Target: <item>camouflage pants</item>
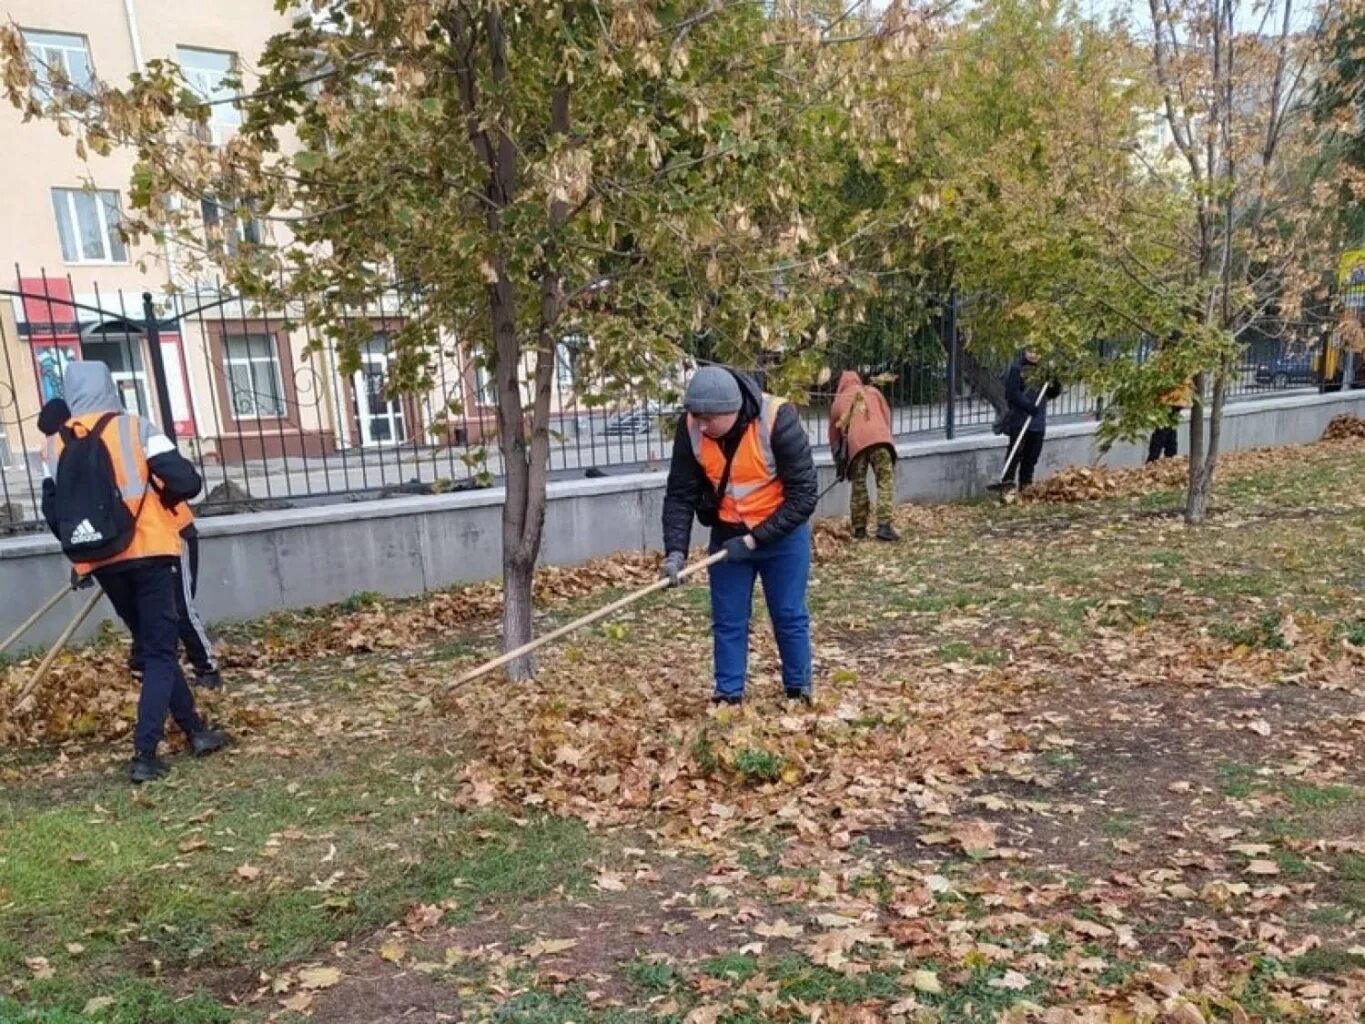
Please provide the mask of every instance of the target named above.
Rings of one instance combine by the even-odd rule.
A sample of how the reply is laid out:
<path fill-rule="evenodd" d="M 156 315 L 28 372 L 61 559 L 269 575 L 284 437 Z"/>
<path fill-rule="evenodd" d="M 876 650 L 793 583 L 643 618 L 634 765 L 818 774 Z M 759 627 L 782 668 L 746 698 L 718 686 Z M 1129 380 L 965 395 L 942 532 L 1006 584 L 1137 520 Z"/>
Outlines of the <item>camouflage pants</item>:
<path fill-rule="evenodd" d="M 877 524 L 890 523 L 893 517 L 895 492 L 894 463 L 891 452 L 884 447 L 879 447 L 858 454 L 850 463 L 849 474 L 852 488 L 851 503 L 851 515 L 852 525 L 855 529 L 867 527 L 871 509 L 867 480 L 867 470 L 871 468 L 875 478 L 877 494 Z"/>

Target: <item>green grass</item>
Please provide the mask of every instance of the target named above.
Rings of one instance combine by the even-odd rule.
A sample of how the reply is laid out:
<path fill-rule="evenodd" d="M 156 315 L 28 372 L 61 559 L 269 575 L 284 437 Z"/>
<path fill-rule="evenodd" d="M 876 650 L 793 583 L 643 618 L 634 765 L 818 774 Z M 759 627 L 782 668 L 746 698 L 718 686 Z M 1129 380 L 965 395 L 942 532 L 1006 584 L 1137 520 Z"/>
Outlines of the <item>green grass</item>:
<path fill-rule="evenodd" d="M 1252 795 L 1259 782 L 1255 768 L 1235 762 L 1226 761 L 1219 764 L 1216 770 L 1222 794 L 1230 798 L 1244 799 Z"/>
<path fill-rule="evenodd" d="M 1308 976 L 1329 976 L 1340 975 L 1365 966 L 1365 957 L 1343 951 L 1319 947 L 1308 952 L 1290 962 L 1289 967 L 1293 973 Z"/>
<path fill-rule="evenodd" d="M 353 938 L 399 916 L 410 904 L 451 902 L 455 919 L 487 903 L 533 898 L 563 884 L 571 889 L 585 884 L 592 846 L 581 823 L 535 815 L 515 822 L 497 813 L 464 813 L 439 796 L 435 787 L 455 766 L 435 760 L 356 753 L 351 760 L 325 768 L 287 765 L 288 774 L 251 775 L 244 761 L 227 762 L 233 771 L 185 770 L 177 781 L 141 793 L 121 783 L 99 783 L 71 803 L 51 802 L 34 790 L 7 796 L 0 806 L 0 879 L 7 907 L 0 915 L 0 973 L 21 972 L 26 957 L 47 956 L 60 977 L 95 978 L 135 960 L 156 959 L 167 972 L 218 965 L 271 967 L 309 957 L 337 940 Z M 261 874 L 250 881 L 237 873 L 243 867 Z M 85 948 L 77 957 L 65 950 L 74 941 Z"/>
<path fill-rule="evenodd" d="M 656 960 L 635 960 L 625 965 L 622 973 L 628 982 L 647 996 L 659 995 L 670 991 L 680 983 L 681 979 L 676 969 L 669 963 Z"/>
<path fill-rule="evenodd" d="M 151 982 L 123 975 L 100 980 L 99 985 L 79 985 L 56 981 L 35 983 L 32 1000 L 26 1005 L 0 996 L 0 1020 L 8 1024 L 167 1024 L 234 1024 L 258 1019 L 256 1014 L 224 1007 L 208 993 L 192 993 L 186 996 L 174 996 Z M 88 1015 L 83 1010 L 95 997 L 112 1001 Z"/>
<path fill-rule="evenodd" d="M 734 768 L 742 777 L 751 782 L 770 783 L 780 780 L 785 763 L 782 757 L 764 749 L 754 748 L 746 748 L 736 754 L 733 761 Z"/>
<path fill-rule="evenodd" d="M 1317 909 L 1309 913 L 1308 918 L 1312 923 L 1327 926 L 1338 926 L 1348 924 L 1354 919 L 1354 915 L 1346 908 L 1334 906 L 1328 906 Z"/>
<path fill-rule="evenodd" d="M 1008 663 L 1011 653 L 1007 650 L 980 647 L 967 642 L 953 642 L 940 646 L 939 655 L 945 663 L 958 662 L 989 666 L 998 666 Z"/>
<path fill-rule="evenodd" d="M 1365 857 L 1357 856 L 1350 856 L 1342 860 L 1336 867 L 1337 876 L 1344 880 L 1355 882 L 1365 882 Z"/>
<path fill-rule="evenodd" d="M 1338 785 L 1323 786 L 1290 783 L 1283 786 L 1283 790 L 1286 796 L 1295 807 L 1301 810 L 1328 810 L 1359 799 L 1360 793 L 1351 787 Z"/>
<path fill-rule="evenodd" d="M 1311 867 L 1307 860 L 1297 853 L 1289 850 L 1280 850 L 1273 853 L 1273 858 L 1285 877 L 1295 879 L 1307 877 L 1311 872 Z"/>
<path fill-rule="evenodd" d="M 1101 825 L 1101 831 L 1107 836 L 1114 838 L 1119 838 L 1131 835 L 1139 823 L 1138 816 L 1127 813 L 1120 813 L 1106 819 Z"/>
<path fill-rule="evenodd" d="M 700 966 L 701 972 L 709 977 L 743 983 L 757 974 L 760 966 L 758 958 L 750 954 L 740 953 L 728 953 L 704 961 Z"/>

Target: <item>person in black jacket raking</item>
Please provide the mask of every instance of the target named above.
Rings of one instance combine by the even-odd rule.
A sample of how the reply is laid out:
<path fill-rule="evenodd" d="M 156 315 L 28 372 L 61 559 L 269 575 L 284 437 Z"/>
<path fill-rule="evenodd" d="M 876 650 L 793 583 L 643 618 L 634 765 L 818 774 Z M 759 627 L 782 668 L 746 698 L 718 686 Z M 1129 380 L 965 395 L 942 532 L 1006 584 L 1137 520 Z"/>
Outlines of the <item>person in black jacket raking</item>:
<path fill-rule="evenodd" d="M 750 377 L 726 367 L 710 366 L 699 369 L 689 382 L 684 399 L 685 414 L 678 425 L 663 508 L 664 574 L 677 585 L 689 549 L 694 516 L 711 529 L 709 551 L 726 551 L 727 559 L 710 569 L 715 671 L 714 703 L 739 704 L 743 699 L 747 668 L 750 617 L 755 580 L 760 578 L 781 657 L 784 689 L 787 697 L 810 701 L 812 692 L 812 653 L 806 593 L 811 561 L 810 520 L 818 500 L 818 479 L 807 436 L 794 406 L 763 393 Z"/>
<path fill-rule="evenodd" d="M 1027 487 L 1032 484 L 1036 465 L 1041 455 L 1046 431 L 1046 403 L 1060 394 L 1060 384 L 1051 380 L 1043 386 L 1032 385 L 1025 377 L 1039 362 L 1038 355 L 1029 349 L 1020 353 L 1012 363 L 1005 377 L 1005 391 L 1010 413 L 1008 421 L 1009 449 L 1014 455 L 1007 465 L 1001 482 L 1007 486 Z"/>

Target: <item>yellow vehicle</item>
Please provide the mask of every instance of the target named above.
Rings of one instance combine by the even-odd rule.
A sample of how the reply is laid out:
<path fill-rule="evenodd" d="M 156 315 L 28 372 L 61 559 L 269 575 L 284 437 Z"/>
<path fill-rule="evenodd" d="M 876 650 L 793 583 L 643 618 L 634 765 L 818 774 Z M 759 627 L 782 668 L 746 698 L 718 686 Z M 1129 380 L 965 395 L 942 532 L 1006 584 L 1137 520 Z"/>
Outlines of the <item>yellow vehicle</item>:
<path fill-rule="evenodd" d="M 1365 250 L 1344 251 L 1338 263 L 1337 292 L 1345 314 L 1360 319 L 1365 308 Z M 1314 364 L 1321 390 L 1340 390 L 1347 352 L 1342 328 L 1326 332 Z M 1365 382 L 1365 353 L 1356 352 L 1353 361 L 1353 387 L 1358 388 Z"/>
<path fill-rule="evenodd" d="M 1325 338 L 1319 351 L 1314 358 L 1314 371 L 1321 391 L 1335 391 L 1341 388 L 1346 353 L 1339 332 L 1332 332 Z M 1357 353 L 1353 361 L 1353 388 L 1360 388 L 1365 382 L 1365 356 Z"/>

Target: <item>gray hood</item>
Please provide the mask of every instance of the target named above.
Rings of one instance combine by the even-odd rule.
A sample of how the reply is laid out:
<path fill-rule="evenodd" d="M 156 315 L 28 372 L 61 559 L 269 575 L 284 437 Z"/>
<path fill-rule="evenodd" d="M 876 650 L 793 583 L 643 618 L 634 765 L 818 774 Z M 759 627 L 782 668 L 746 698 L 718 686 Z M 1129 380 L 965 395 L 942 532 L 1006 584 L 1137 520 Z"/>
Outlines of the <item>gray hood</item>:
<path fill-rule="evenodd" d="M 110 370 L 106 364 L 96 361 L 77 361 L 68 366 L 64 376 L 64 396 L 73 416 L 107 412 L 123 412 L 123 407 Z"/>

